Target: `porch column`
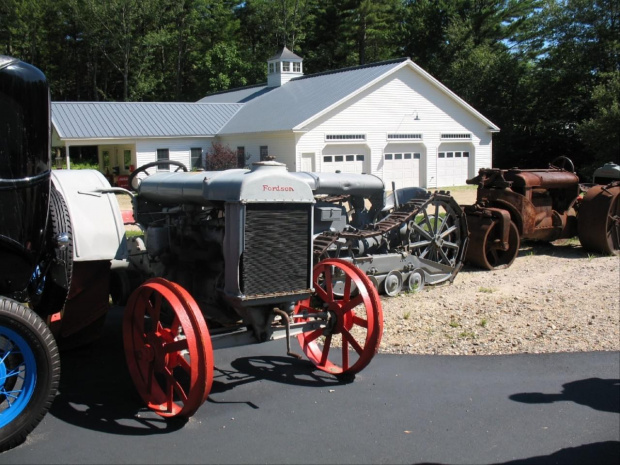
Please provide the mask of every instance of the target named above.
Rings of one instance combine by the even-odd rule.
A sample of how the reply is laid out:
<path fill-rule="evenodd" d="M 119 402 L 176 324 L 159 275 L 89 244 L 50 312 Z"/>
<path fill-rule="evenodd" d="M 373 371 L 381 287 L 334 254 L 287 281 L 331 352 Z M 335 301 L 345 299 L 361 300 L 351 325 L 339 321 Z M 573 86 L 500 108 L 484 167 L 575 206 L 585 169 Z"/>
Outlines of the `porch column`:
<path fill-rule="evenodd" d="M 70 169 L 70 154 L 69 156 L 70 151 L 70 147 L 68 142 L 65 142 L 66 156 L 66 161 L 67 169 Z"/>

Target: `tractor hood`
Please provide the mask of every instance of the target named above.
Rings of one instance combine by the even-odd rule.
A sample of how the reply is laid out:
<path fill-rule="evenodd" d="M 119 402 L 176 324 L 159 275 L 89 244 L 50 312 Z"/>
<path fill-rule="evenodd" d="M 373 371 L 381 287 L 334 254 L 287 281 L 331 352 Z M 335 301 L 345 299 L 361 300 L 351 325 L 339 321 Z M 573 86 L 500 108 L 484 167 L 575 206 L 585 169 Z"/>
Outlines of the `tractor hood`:
<path fill-rule="evenodd" d="M 313 194 L 307 183 L 288 172 L 284 164 L 270 161 L 253 163 L 251 170 L 240 169 L 206 172 L 189 172 L 157 173 L 142 179 L 138 192 L 144 199 L 164 205 L 176 205 L 186 203 L 208 205 L 214 202 L 262 203 L 281 202 L 314 203 Z"/>

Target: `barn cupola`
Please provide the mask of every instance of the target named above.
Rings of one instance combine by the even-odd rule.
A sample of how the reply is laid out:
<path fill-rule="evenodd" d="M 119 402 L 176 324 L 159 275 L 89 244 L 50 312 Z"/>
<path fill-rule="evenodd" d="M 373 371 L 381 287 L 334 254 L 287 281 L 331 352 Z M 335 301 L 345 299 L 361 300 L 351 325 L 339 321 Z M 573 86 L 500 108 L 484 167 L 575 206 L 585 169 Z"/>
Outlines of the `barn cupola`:
<path fill-rule="evenodd" d="M 278 87 L 283 85 L 290 80 L 303 75 L 303 67 L 302 63 L 303 59 L 295 54 L 285 47 L 283 47 L 280 51 L 270 58 L 268 60 L 268 87 Z"/>

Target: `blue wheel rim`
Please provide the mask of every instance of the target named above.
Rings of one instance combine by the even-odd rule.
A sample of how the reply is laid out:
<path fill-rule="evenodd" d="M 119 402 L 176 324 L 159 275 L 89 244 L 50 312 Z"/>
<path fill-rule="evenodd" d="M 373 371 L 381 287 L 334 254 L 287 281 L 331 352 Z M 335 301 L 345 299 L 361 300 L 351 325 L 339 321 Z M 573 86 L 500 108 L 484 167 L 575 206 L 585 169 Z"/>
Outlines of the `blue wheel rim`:
<path fill-rule="evenodd" d="M 4 326 L 0 326 L 0 428 L 6 426 L 18 417 L 26 408 L 35 390 L 37 374 L 37 365 L 33 350 L 23 337 L 16 332 Z"/>

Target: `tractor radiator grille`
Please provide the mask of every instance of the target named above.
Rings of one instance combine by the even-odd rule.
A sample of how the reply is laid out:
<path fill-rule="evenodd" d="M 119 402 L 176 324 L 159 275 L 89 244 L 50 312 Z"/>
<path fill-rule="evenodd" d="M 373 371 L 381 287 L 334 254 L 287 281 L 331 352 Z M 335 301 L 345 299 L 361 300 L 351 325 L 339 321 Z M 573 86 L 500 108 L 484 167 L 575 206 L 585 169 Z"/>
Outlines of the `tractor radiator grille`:
<path fill-rule="evenodd" d="M 307 289 L 310 285 L 311 235 L 310 227 L 311 217 L 311 204 L 246 204 L 245 247 L 241 260 L 241 290 L 247 297 L 278 293 L 286 294 Z"/>

